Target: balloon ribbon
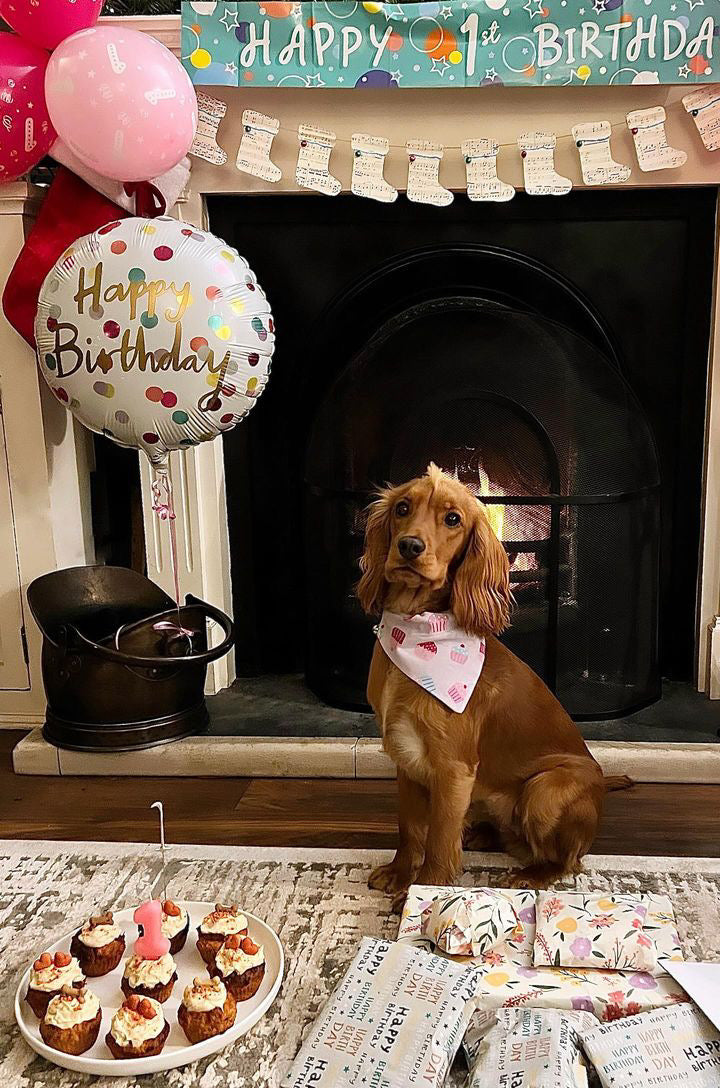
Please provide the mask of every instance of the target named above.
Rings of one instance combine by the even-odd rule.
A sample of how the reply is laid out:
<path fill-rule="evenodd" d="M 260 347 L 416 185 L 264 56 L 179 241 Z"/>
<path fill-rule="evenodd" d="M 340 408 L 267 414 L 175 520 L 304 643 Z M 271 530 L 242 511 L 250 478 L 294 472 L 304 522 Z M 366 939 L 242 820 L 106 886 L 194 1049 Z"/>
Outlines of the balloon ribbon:
<path fill-rule="evenodd" d="M 152 509 L 162 521 L 167 521 L 169 529 L 171 559 L 174 587 L 174 594 L 179 616 L 180 604 L 180 592 L 177 553 L 176 516 L 174 508 L 173 491 L 167 463 L 151 466 L 152 476 Z M 171 639 L 187 638 L 190 644 L 196 631 L 183 626 L 178 622 L 166 620 L 153 625 L 153 630 L 173 632 Z"/>
<path fill-rule="evenodd" d="M 166 201 L 161 191 L 149 181 L 142 181 L 138 182 L 126 182 L 123 187 L 127 197 L 135 196 L 135 214 L 140 217 L 153 218 L 164 214 L 166 210 Z"/>

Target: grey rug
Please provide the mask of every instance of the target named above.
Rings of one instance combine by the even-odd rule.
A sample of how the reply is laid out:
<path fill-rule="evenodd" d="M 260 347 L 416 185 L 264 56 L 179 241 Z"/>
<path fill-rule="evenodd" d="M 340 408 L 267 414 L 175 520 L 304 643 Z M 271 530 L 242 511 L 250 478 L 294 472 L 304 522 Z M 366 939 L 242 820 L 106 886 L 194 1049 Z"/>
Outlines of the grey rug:
<path fill-rule="evenodd" d="M 388 913 L 389 899 L 365 886 L 369 869 L 390 855 L 376 852 L 174 846 L 168 851 L 168 893 L 174 897 L 201 900 L 236 900 L 267 921 L 279 934 L 287 952 L 286 976 L 278 998 L 267 1016 L 234 1046 L 184 1069 L 138 1078 L 90 1078 L 49 1065 L 26 1046 L 15 1025 L 12 1006 L 18 975 L 49 940 L 101 909 L 128 907 L 161 892 L 158 849 L 138 844 L 62 843 L 0 841 L 0 1088 L 79 1088 L 88 1084 L 118 1088 L 277 1088 L 301 1041 L 302 1033 L 319 1012 L 364 935 L 395 937 L 398 919 Z M 585 873 L 562 886 L 615 891 L 658 890 L 673 899 L 686 956 L 720 961 L 720 860 L 589 856 Z M 502 886 L 510 860 L 501 855 L 465 854 L 465 883 Z M 458 1065 L 448 1083 L 460 1085 L 464 1070 Z"/>

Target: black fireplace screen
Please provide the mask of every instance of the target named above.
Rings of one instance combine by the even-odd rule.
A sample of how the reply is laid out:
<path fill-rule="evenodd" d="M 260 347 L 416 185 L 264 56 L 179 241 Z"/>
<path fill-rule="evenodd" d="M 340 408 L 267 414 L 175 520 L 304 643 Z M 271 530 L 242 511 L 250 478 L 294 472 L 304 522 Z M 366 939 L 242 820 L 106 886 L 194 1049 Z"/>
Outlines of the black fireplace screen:
<path fill-rule="evenodd" d="M 484 503 L 509 556 L 515 603 L 512 625 L 502 640 L 543 677 L 575 718 L 597 719 L 627 714 L 660 697 L 660 673 L 657 648 L 660 527 L 660 475 L 654 442 L 644 412 L 611 355 L 556 321 L 473 297 L 459 296 L 418 303 L 391 317 L 337 377 L 314 419 L 306 464 L 306 568 L 308 584 L 307 682 L 322 698 L 337 705 L 362 706 L 373 631 L 353 595 L 363 537 L 363 511 L 374 486 L 396 484 L 422 473 L 431 459 L 466 484 Z"/>

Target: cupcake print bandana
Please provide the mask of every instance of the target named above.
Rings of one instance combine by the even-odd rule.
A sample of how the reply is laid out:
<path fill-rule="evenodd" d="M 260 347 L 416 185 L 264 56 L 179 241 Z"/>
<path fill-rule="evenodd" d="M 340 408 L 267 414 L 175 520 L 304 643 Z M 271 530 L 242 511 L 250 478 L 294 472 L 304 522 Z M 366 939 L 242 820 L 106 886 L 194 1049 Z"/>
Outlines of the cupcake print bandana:
<path fill-rule="evenodd" d="M 460 713 L 464 711 L 481 674 L 485 659 L 486 648 L 485 639 L 472 636 L 458 626 L 451 612 L 436 613 L 424 612 L 413 617 L 385 611 L 377 629 L 377 637 L 386 655 L 403 673 L 453 711 Z"/>

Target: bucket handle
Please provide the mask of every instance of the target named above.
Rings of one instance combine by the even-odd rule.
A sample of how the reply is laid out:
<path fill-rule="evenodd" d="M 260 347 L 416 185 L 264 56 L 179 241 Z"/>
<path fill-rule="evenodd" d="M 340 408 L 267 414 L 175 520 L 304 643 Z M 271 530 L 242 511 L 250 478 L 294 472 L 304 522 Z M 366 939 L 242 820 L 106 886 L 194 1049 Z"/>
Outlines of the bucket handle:
<path fill-rule="evenodd" d="M 150 669 L 167 666 L 180 667 L 206 665 L 227 653 L 233 645 L 235 637 L 233 623 L 225 613 L 194 595 L 188 594 L 185 603 L 201 608 L 205 612 L 205 617 L 213 620 L 219 624 L 224 634 L 223 640 L 218 646 L 210 648 L 202 653 L 188 656 L 144 656 L 128 654 L 95 642 L 84 635 L 74 626 L 68 624 L 67 628 L 80 645 L 107 660 L 124 665 Z"/>

